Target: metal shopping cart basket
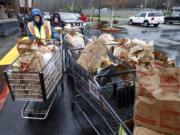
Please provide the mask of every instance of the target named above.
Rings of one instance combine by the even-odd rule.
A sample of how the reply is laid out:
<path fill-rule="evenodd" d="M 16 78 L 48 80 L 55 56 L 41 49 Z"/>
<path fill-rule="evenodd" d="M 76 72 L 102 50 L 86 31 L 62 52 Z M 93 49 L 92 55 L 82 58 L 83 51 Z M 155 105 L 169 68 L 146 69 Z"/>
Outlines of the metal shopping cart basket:
<path fill-rule="evenodd" d="M 80 55 L 84 48 L 77 48 L 79 49 L 74 49 L 68 50 L 69 58 L 69 65 L 71 72 L 72 70 L 71 75 L 73 76 L 76 89 L 80 92 L 79 93 L 85 92 L 84 91 L 84 89 L 91 90 L 91 85 L 89 84 L 96 85 L 96 83 L 94 81 L 94 75 L 89 73 L 90 72 L 88 72 L 76 62 L 78 59 Z M 109 54 L 109 58 L 114 62 L 112 63 L 116 63 L 116 61 L 119 65 L 120 61 L 116 58 L 111 55 L 113 54 Z M 93 91 L 92 95 L 94 93 Z"/>
<path fill-rule="evenodd" d="M 69 50 L 71 60 L 70 58 L 71 67 L 73 72 L 73 76 L 75 85 L 75 89 L 77 92 L 77 96 L 75 96 L 73 102 L 72 100 L 73 106 L 74 106 L 78 108 L 78 109 L 84 116 L 85 117 L 96 132 L 98 134 L 102 135 L 117 134 L 118 132 L 119 126 L 122 125 L 123 131 L 121 132 L 124 132 L 129 135 L 132 133 L 126 128 L 121 119 L 114 110 L 109 103 L 103 96 L 106 92 L 102 92 L 107 90 L 112 93 L 111 94 L 112 96 L 113 90 L 111 90 L 110 91 L 111 85 L 106 87 L 110 87 L 109 89 L 103 89 L 99 87 L 94 79 L 94 75 L 89 73 L 83 68 L 79 65 L 76 62 L 80 54 L 83 49 L 81 48 L 82 49 L 77 49 Z"/>
<path fill-rule="evenodd" d="M 76 95 L 74 98 L 74 100 L 72 102 L 74 113 L 78 112 L 77 111 L 81 113 L 91 126 L 94 130 L 97 135 L 132 135 L 131 131 L 130 131 L 124 123 L 114 111 L 112 107 L 111 107 L 105 99 L 100 96 L 98 101 L 91 93 L 87 92 L 85 93 Z M 77 119 L 79 118 L 77 117 L 76 117 Z"/>
<path fill-rule="evenodd" d="M 86 29 L 85 33 L 84 34 L 87 38 L 91 38 L 96 37 L 97 38 L 101 35 L 101 31 L 94 29 Z"/>
<path fill-rule="evenodd" d="M 64 49 L 65 47 L 64 51 L 64 55 L 65 55 L 64 59 L 66 67 L 65 70 L 68 74 L 69 73 L 70 76 L 72 72 L 70 65 L 70 54 L 69 56 L 68 50 L 73 49 L 73 45 L 71 45 L 65 38 L 64 40 Z M 83 37 L 85 44 L 86 45 L 89 41 L 89 39 L 85 36 L 83 36 Z"/>
<path fill-rule="evenodd" d="M 20 71 L 18 72 L 13 70 L 12 64 L 4 71 L 5 77 L 10 90 L 11 96 L 13 101 L 27 101 L 22 111 L 22 116 L 23 118 L 32 119 L 45 119 L 47 116 L 55 98 L 57 95 L 58 91 L 63 90 L 63 84 L 62 80 L 63 76 L 62 68 L 62 46 L 59 41 L 51 40 L 45 41 L 52 44 L 52 43 L 58 45 L 59 48 L 52 57 L 42 70 L 41 72 L 24 72 Z"/>
<path fill-rule="evenodd" d="M 74 79 L 75 89 L 79 91 L 78 93 L 82 93 L 87 91 L 83 91 L 86 89 L 88 92 L 89 86 L 89 82 L 92 82 L 94 78 L 93 75 L 88 72 L 76 62 L 80 55 L 83 49 L 84 48 L 80 48 L 76 49 L 72 49 L 68 51 L 69 53 L 70 59 L 69 63 L 71 68 L 73 79 Z"/>
<path fill-rule="evenodd" d="M 65 72 L 69 73 L 70 76 L 72 73 L 71 67 L 69 63 L 70 63 L 70 57 L 68 51 L 68 50 L 73 49 L 71 44 L 67 42 L 69 41 L 66 40 L 66 38 L 64 38 L 64 54 L 63 52 L 64 56 L 64 65 L 66 65 L 64 68 Z M 90 39 L 98 38 L 100 36 L 101 32 L 98 30 L 87 30 L 85 27 L 85 32 L 83 34 L 83 38 L 86 46 L 87 42 L 88 44 Z"/>
<path fill-rule="evenodd" d="M 109 105 L 113 108 L 120 118 L 124 121 L 132 118 L 133 116 L 133 109 L 135 94 L 135 77 L 134 72 L 135 74 L 135 69 L 128 69 L 130 70 L 120 71 L 116 73 L 109 73 L 95 76 L 94 81 L 96 84 L 96 89 L 98 89 L 101 93 L 103 99 L 107 101 Z M 118 80 L 117 80 L 110 82 L 104 84 L 104 81 L 114 76 L 118 76 Z M 120 78 L 120 75 L 127 75 L 129 74 L 133 75 L 127 80 L 124 80 Z"/>

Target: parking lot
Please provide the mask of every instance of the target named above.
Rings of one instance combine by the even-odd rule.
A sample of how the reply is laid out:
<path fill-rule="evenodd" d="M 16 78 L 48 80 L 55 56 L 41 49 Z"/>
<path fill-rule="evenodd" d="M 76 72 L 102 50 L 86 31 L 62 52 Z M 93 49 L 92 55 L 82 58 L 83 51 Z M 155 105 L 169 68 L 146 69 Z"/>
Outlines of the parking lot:
<path fill-rule="evenodd" d="M 0 119 L 3 124 L 0 127 L 0 134 L 5 135 L 15 135 L 13 134 L 22 135 L 26 134 L 29 135 L 40 135 L 38 134 L 48 135 L 52 134 L 54 135 L 59 134 L 70 135 L 68 134 L 75 135 L 81 135 L 85 134 L 83 127 L 87 128 L 86 129 L 86 135 L 90 135 L 94 134 L 91 129 L 87 130 L 88 124 L 84 124 L 85 121 L 81 119 L 80 121 L 84 123 L 81 126 L 78 122 L 77 116 L 73 114 L 71 107 L 71 102 L 74 91 L 73 83 L 72 78 L 65 76 L 64 80 L 65 82 L 65 90 L 63 94 L 58 96 L 53 106 L 49 116 L 45 121 L 40 121 L 26 120 L 21 118 L 21 110 L 24 104 L 20 102 L 13 102 L 10 97 L 9 97 L 3 110 L 0 115 Z M 176 60 L 177 64 L 180 65 L 180 29 L 179 25 L 166 25 L 162 24 L 157 28 L 152 27 L 146 28 L 140 26 L 135 26 L 123 25 L 121 26 L 122 32 L 115 35 L 117 39 L 121 37 L 124 38 L 135 38 L 142 39 L 146 41 L 154 41 L 156 49 L 161 50 L 166 53 L 172 58 Z M 6 49 L 2 50 L 5 54 L 9 47 L 9 44 Z M 1 42 L 7 43 L 8 39 Z M 13 44 L 10 45 L 13 46 Z M 18 121 L 18 123 L 15 122 Z"/>
<path fill-rule="evenodd" d="M 69 0 L 0 0 L 0 124 L 0 135 L 180 135 L 180 23 L 180 0 Z"/>
<path fill-rule="evenodd" d="M 127 38 L 125 37 L 136 38 L 141 39 L 147 41 L 154 41 L 155 47 L 155 48 L 160 50 L 168 54 L 169 57 L 177 61 L 177 65 L 180 65 L 180 29 L 180 25 L 178 24 L 170 25 L 166 24 L 162 24 L 157 28 L 151 27 L 151 26 L 147 28 L 142 26 L 138 26 L 122 25 L 121 28 L 126 28 L 124 29 L 122 34 L 118 34 L 117 37 L 122 37 Z"/>

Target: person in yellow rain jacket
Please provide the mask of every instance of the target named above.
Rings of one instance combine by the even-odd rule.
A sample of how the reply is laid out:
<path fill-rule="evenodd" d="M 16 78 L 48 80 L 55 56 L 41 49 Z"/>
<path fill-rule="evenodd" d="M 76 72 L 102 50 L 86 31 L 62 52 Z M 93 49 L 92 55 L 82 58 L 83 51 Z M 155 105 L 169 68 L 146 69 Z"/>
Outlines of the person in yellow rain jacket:
<path fill-rule="evenodd" d="M 59 39 L 58 35 L 55 31 L 51 26 L 50 22 L 49 21 L 45 21 L 43 18 L 42 12 L 38 9 L 32 9 L 31 13 L 31 17 L 32 21 L 28 23 L 28 34 L 30 39 L 36 38 L 41 39 Z"/>

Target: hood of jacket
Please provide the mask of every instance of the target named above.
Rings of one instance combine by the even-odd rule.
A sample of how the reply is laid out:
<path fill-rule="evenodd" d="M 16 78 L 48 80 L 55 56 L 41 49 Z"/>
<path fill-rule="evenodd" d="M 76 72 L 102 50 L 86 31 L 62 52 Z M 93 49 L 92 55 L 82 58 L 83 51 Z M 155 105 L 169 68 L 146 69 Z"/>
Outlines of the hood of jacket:
<path fill-rule="evenodd" d="M 40 24 L 43 24 L 44 22 L 42 12 L 38 9 L 32 9 L 31 14 L 32 20 L 35 24 L 34 16 L 40 16 L 41 20 Z"/>

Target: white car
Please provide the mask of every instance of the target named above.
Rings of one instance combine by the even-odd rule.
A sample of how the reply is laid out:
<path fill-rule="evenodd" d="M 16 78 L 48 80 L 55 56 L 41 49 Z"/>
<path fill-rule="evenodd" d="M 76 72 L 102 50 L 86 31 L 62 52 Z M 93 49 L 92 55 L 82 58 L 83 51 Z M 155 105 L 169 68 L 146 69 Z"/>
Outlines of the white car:
<path fill-rule="evenodd" d="M 139 15 L 135 16 L 129 18 L 129 23 L 130 25 L 137 24 L 143 24 L 143 26 L 148 27 L 150 25 L 154 25 L 154 27 L 157 27 L 160 23 L 164 23 L 164 15 L 160 12 L 155 11 L 152 11 L 148 12 L 141 12 L 137 14 Z"/>
<path fill-rule="evenodd" d="M 46 20 L 50 20 L 51 18 L 50 13 L 48 12 L 43 12 L 44 18 Z"/>
<path fill-rule="evenodd" d="M 58 13 L 60 14 L 60 17 L 63 23 L 63 25 L 71 24 L 71 26 L 80 26 L 81 27 L 86 26 L 85 22 L 84 22 L 79 19 L 80 17 L 80 15 L 75 13 L 62 12 Z"/>

